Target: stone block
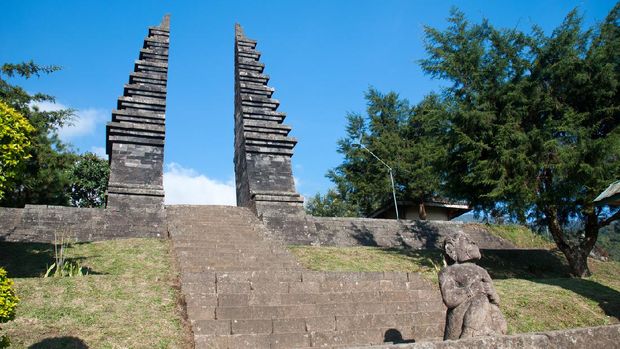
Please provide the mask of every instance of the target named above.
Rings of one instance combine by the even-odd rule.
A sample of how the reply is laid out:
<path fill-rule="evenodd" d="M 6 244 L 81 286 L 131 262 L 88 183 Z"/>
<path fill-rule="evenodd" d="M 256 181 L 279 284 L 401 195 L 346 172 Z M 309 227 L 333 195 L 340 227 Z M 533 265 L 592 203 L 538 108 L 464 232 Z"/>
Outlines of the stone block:
<path fill-rule="evenodd" d="M 225 335 L 194 335 L 194 339 L 195 349 L 226 349 L 230 348 L 231 342 L 231 336 Z"/>
<path fill-rule="evenodd" d="M 198 320 L 192 323 L 192 330 L 195 335 L 231 335 L 231 321 L 227 320 Z"/>
<path fill-rule="evenodd" d="M 251 290 L 249 282 L 218 282 L 216 285 L 217 291 L 218 293 L 241 294 L 243 293 L 248 294 Z"/>
<path fill-rule="evenodd" d="M 269 348 L 271 343 L 269 334 L 242 334 L 238 335 L 231 336 L 230 343 L 230 348 L 235 348 L 242 349 L 246 348 L 248 349 L 265 348 Z"/>
<path fill-rule="evenodd" d="M 249 294 L 223 294 L 221 293 L 217 295 L 217 306 L 222 307 L 242 307 L 249 306 L 249 298 L 250 298 Z"/>
<path fill-rule="evenodd" d="M 378 344 L 383 342 L 383 338 L 382 333 L 378 330 L 367 330 L 363 331 L 341 331 L 319 332 L 311 332 L 311 343 L 313 347 L 337 346 L 350 345 L 363 345 Z"/>
<path fill-rule="evenodd" d="M 188 317 L 191 320 L 211 320 L 216 319 L 215 312 L 216 307 L 208 306 L 189 306 L 186 308 Z"/>
<path fill-rule="evenodd" d="M 236 319 L 231 321 L 232 330 L 232 334 L 268 334 L 273 332 L 272 320 L 266 320 L 262 319 L 258 320 L 238 320 Z"/>
<path fill-rule="evenodd" d="M 251 311 L 251 307 L 216 307 L 215 310 L 215 319 L 222 320 L 247 319 L 250 319 L 252 316 Z"/>
<path fill-rule="evenodd" d="M 289 318 L 285 319 L 273 319 L 273 333 L 302 333 L 306 332 L 306 319 L 302 318 Z"/>
<path fill-rule="evenodd" d="M 308 347 L 311 345 L 310 334 L 308 333 L 279 333 L 271 335 L 271 348 L 273 349 L 284 348 L 282 349 Z"/>
<path fill-rule="evenodd" d="M 306 332 L 316 332 L 335 331 L 335 316 L 317 316 L 315 317 L 309 317 L 305 318 L 306 326 Z"/>

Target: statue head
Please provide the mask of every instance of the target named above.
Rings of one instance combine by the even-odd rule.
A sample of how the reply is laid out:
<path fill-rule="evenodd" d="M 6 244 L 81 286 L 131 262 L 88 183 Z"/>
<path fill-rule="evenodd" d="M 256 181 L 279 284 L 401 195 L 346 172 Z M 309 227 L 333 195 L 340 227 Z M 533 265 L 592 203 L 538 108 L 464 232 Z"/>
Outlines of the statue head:
<path fill-rule="evenodd" d="M 461 231 L 460 231 L 455 234 L 450 235 L 444 239 L 444 257 L 449 265 L 456 263 L 461 263 L 479 260 L 481 257 L 480 251 L 476 243 L 470 239 L 468 235 Z"/>

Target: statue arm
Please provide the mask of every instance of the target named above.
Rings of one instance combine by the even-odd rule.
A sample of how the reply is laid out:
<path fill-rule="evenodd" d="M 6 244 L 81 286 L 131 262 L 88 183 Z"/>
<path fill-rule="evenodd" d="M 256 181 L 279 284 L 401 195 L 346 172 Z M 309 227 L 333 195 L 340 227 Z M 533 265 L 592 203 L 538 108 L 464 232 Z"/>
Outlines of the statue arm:
<path fill-rule="evenodd" d="M 498 295 L 495 289 L 491 278 L 487 271 L 483 268 L 481 268 L 483 272 L 483 280 L 482 280 L 485 286 L 485 291 L 487 295 L 490 302 L 494 304 L 499 305 L 500 300 Z"/>
<path fill-rule="evenodd" d="M 453 276 L 449 275 L 449 273 L 443 273 L 439 276 L 440 288 L 445 305 L 450 309 L 454 308 L 471 298 L 473 294 L 468 287 L 460 287 L 456 282 Z"/>

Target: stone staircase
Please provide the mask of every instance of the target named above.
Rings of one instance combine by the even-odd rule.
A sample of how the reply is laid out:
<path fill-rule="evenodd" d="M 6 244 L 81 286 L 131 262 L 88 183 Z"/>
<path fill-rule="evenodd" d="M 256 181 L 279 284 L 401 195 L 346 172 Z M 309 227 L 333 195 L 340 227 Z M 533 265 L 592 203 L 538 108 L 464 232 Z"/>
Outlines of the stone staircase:
<path fill-rule="evenodd" d="M 166 210 L 170 235 L 181 274 L 181 286 L 194 336 L 196 348 L 282 348 L 343 347 L 437 338 L 443 333 L 445 311 L 438 288 L 415 273 L 380 272 L 376 273 L 318 272 L 303 269 L 281 243 L 267 239 L 268 232 L 260 220 L 247 208 L 224 206 L 168 206 Z"/>

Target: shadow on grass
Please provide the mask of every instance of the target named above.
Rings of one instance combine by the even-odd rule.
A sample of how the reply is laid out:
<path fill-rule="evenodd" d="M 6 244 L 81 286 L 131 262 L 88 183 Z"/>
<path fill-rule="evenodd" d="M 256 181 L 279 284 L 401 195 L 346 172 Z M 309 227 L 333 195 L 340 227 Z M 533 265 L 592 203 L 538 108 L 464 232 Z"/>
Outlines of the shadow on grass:
<path fill-rule="evenodd" d="M 604 311 L 606 315 L 620 319 L 620 292 L 594 281 L 590 280 L 575 278 L 549 278 L 547 279 L 535 279 L 531 281 L 543 284 L 557 286 L 573 292 L 598 303 L 598 306 Z"/>
<path fill-rule="evenodd" d="M 6 242 L 0 241 L 0 267 L 4 268 L 7 272 L 9 277 L 14 278 L 42 277 L 45 274 L 46 268 L 54 263 L 54 245 L 50 243 L 28 243 Z M 81 262 L 86 259 L 83 257 L 67 258 L 67 261 Z M 91 275 L 96 275 L 101 274 L 84 266 L 84 271 Z"/>
<path fill-rule="evenodd" d="M 477 264 L 486 269 L 492 278 L 499 279 L 515 278 L 526 279 L 551 278 L 566 278 L 570 277 L 569 268 L 563 255 L 552 251 L 540 249 L 485 249 L 480 251 L 482 252 L 482 258 Z"/>
<path fill-rule="evenodd" d="M 28 347 L 28 349 L 87 349 L 89 348 L 84 341 L 76 337 L 66 336 L 68 337 L 63 337 L 47 338 L 43 340 Z"/>
<path fill-rule="evenodd" d="M 413 259 L 416 263 L 426 268 L 433 269 L 438 266 L 442 266 L 442 260 L 443 258 L 440 250 L 436 249 L 420 249 L 398 248 L 383 248 L 381 249 L 391 254 L 398 254 L 405 257 L 409 259 Z"/>
<path fill-rule="evenodd" d="M 483 258 L 477 263 L 488 271 L 493 279 L 526 279 L 537 283 L 556 286 L 571 291 L 597 303 L 606 315 L 620 319 L 620 292 L 595 281 L 570 277 L 568 265 L 563 255 L 555 251 L 523 249 L 499 250 L 482 250 Z M 435 250 L 385 249 L 391 252 L 400 254 L 405 257 L 414 258 L 423 266 L 432 267 L 433 263 L 441 263 L 440 250 Z"/>

